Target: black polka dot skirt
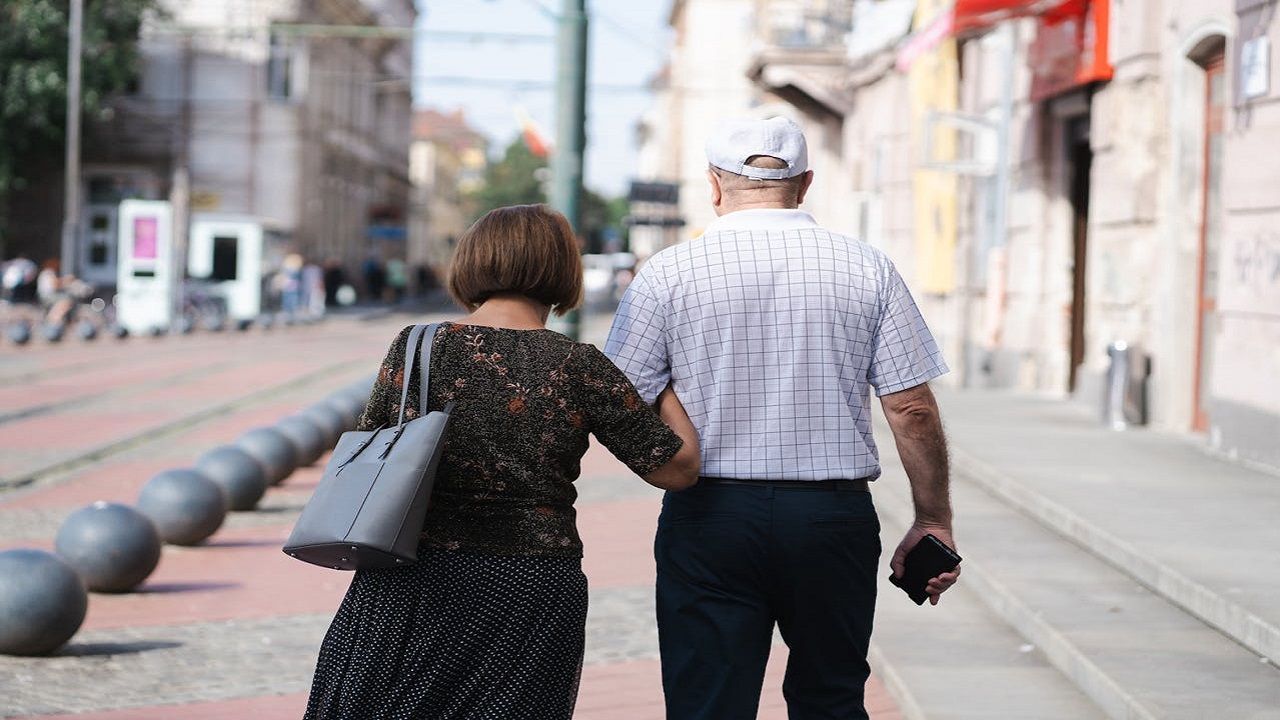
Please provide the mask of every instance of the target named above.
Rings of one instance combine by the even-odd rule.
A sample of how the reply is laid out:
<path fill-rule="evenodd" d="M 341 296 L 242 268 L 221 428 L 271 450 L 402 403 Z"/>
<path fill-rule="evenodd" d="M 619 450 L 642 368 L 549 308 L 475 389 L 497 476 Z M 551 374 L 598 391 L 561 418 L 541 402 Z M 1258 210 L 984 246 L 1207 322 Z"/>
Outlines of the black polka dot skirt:
<path fill-rule="evenodd" d="M 588 586 L 578 558 L 483 555 L 422 549 L 419 562 L 409 567 L 357 572 L 322 644 L 305 717 L 309 720 L 516 720 L 570 720 L 575 705 L 583 655 Z"/>

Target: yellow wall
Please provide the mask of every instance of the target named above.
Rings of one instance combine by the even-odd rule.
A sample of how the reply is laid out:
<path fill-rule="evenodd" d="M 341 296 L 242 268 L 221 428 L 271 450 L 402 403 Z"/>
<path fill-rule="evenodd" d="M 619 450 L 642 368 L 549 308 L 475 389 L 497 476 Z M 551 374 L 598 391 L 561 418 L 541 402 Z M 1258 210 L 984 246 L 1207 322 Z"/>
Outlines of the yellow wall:
<path fill-rule="evenodd" d="M 957 177 L 952 173 L 916 168 L 912 178 L 914 231 L 917 275 L 913 281 L 924 292 L 945 293 L 955 287 L 955 249 L 957 241 Z M 956 40 L 948 38 L 913 62 L 908 75 L 911 103 L 912 147 L 923 149 L 926 118 L 932 112 L 954 113 L 958 107 L 958 65 Z M 913 25 L 916 31 L 925 27 L 952 5 L 947 0 L 919 0 Z M 937 130 L 933 139 L 934 159 L 952 159 L 957 149 L 954 130 Z M 917 165 L 925 159 L 918 156 L 915 160 Z"/>

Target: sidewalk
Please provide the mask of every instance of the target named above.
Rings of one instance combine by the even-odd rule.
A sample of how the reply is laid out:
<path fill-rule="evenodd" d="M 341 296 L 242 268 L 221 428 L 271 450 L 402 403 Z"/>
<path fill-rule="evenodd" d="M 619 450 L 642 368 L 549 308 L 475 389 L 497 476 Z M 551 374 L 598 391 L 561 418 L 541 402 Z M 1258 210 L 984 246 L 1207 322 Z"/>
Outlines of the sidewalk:
<path fill-rule="evenodd" d="M 938 390 L 952 456 L 952 490 L 957 548 L 965 558 L 962 579 L 937 608 L 910 608 L 884 592 L 878 604 L 874 668 L 892 689 L 905 717 L 939 719 L 971 717 L 993 720 L 1113 718 L 1280 718 L 1280 606 L 1274 599 L 1280 590 L 1276 547 L 1280 545 L 1280 476 L 1215 457 L 1195 438 L 1146 429 L 1106 431 L 1091 412 L 1063 401 L 996 392 Z M 886 425 L 878 417 L 876 430 L 886 474 L 872 487 L 890 548 L 911 520 L 910 493 Z M 927 653 L 920 650 L 922 636 L 932 640 Z"/>
<path fill-rule="evenodd" d="M 1070 403 L 992 393 L 943 392 L 939 399 L 954 451 L 956 472 L 1000 494 L 1025 511 L 1073 534 L 1083 544 L 1135 573 L 1141 582 L 1171 595 L 1174 601 L 1276 663 L 1280 663 L 1280 568 L 1280 476 L 1212 456 L 1198 438 L 1141 429 L 1118 432 L 1104 429 L 1094 415 Z"/>

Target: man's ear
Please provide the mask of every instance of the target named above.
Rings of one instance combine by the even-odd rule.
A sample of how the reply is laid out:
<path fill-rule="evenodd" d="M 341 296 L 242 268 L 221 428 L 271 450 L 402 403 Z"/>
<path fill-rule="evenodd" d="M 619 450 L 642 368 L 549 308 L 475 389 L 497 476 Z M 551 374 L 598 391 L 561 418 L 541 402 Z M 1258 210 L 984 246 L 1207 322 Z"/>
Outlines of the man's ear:
<path fill-rule="evenodd" d="M 800 184 L 797 199 L 797 206 L 802 205 L 806 195 L 812 184 L 814 176 L 814 172 L 811 170 L 807 170 L 804 174 Z"/>
<path fill-rule="evenodd" d="M 712 195 L 711 200 L 713 206 L 718 207 L 721 205 L 723 198 L 723 191 L 720 183 L 720 179 L 716 173 L 709 168 L 707 171 L 707 177 L 711 187 L 711 191 Z"/>

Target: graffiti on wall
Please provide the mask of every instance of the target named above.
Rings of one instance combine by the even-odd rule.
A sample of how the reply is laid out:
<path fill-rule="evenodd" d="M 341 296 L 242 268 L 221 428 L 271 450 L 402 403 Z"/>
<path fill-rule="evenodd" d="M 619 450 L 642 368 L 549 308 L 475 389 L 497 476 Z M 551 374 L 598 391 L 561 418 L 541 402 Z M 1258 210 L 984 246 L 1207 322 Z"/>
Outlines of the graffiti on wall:
<path fill-rule="evenodd" d="M 1239 311 L 1260 312 L 1280 316 L 1280 231 L 1264 230 L 1235 240 L 1228 256 L 1230 267 L 1223 277 L 1227 280 L 1221 290 L 1224 307 Z"/>

